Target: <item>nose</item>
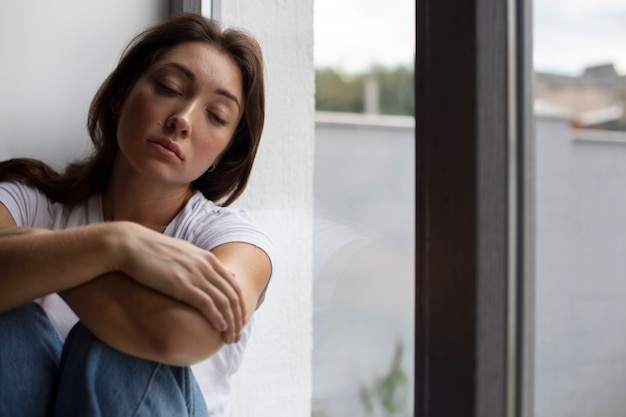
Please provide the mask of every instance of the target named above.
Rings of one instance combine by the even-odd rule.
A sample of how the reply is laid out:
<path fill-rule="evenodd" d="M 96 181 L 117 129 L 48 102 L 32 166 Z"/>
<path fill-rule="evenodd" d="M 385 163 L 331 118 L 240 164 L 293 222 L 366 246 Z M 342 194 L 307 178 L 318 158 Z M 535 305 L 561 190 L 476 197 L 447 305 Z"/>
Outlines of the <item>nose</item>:
<path fill-rule="evenodd" d="M 192 120 L 193 114 L 196 104 L 191 102 L 175 110 L 167 119 L 165 122 L 165 126 L 183 137 L 189 137 L 192 132 Z"/>

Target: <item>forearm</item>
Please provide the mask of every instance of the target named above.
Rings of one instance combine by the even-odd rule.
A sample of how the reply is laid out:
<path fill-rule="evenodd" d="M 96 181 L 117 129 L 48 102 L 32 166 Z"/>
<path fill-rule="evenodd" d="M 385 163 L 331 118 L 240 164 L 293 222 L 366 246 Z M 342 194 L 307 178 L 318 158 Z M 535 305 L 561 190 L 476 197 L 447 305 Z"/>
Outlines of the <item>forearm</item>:
<path fill-rule="evenodd" d="M 184 366 L 196 363 L 211 356 L 225 345 L 224 334 L 213 327 L 204 315 L 194 308 L 141 285 L 120 273 L 110 273 L 61 294 L 88 328 L 104 342 L 117 349 L 130 355 L 178 366 Z M 214 249 L 214 253 L 235 273 L 241 290 L 246 312 L 245 322 L 249 319 L 256 307 L 259 296 L 265 287 L 269 278 L 271 266 L 266 254 L 252 245 L 236 243 L 222 245 Z"/>
<path fill-rule="evenodd" d="M 109 345 L 127 354 L 176 366 L 187 366 L 207 358 L 219 350 L 224 344 L 221 333 L 213 328 L 205 317 L 192 307 L 172 299 L 137 283 L 120 273 L 108 273 L 83 285 L 66 291 L 61 294 L 83 322 L 96 336 Z"/>
<path fill-rule="evenodd" d="M 11 227 L 0 228 L 0 264 L 2 268 L 0 272 L 0 311 L 4 311 L 45 295 L 81 285 L 106 272 L 115 255 L 114 243 L 108 230 L 111 224 L 103 224 L 53 232 L 48 230 Z"/>

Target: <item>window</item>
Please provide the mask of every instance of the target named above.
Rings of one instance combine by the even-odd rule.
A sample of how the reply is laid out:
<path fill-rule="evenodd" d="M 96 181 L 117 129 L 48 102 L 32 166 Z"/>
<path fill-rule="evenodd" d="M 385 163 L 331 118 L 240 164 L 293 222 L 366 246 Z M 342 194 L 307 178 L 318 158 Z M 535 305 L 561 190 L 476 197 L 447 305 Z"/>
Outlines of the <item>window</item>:
<path fill-rule="evenodd" d="M 546 0 L 534 2 L 536 135 L 533 155 L 535 178 L 535 288 L 535 352 L 534 415 L 538 417 L 619 416 L 624 414 L 626 402 L 622 394 L 626 386 L 626 338 L 623 331 L 626 315 L 624 273 L 626 269 L 623 253 L 626 246 L 626 222 L 623 215 L 626 208 L 626 117 L 626 57 L 622 46 L 626 40 L 626 29 L 623 24 L 626 8 L 623 2 Z"/>
<path fill-rule="evenodd" d="M 528 210 L 531 190 L 525 156 L 529 153 L 529 142 L 524 140 L 531 132 L 529 2 L 490 0 L 419 0 L 417 5 L 416 116 L 417 170 L 417 269 L 416 374 L 416 416 L 494 417 L 530 415 L 532 379 L 532 254 L 532 210 Z"/>
<path fill-rule="evenodd" d="M 626 8 L 620 2 L 534 1 L 534 25 L 530 19 L 531 1 L 445 1 L 421 0 L 418 4 L 417 104 L 416 108 L 418 156 L 418 295 L 416 399 L 417 415 L 494 416 L 623 416 L 623 390 L 626 383 L 626 343 L 621 331 L 626 313 L 624 306 L 624 205 L 623 190 L 626 182 L 623 122 L 624 56 L 620 47 L 626 37 L 622 22 Z"/>
<path fill-rule="evenodd" d="M 315 134 L 314 287 L 313 417 L 366 417 L 371 416 L 408 417 L 413 415 L 414 357 L 415 150 L 413 93 L 415 42 L 414 3 L 410 0 L 379 1 L 331 0 L 315 0 L 316 122 Z"/>

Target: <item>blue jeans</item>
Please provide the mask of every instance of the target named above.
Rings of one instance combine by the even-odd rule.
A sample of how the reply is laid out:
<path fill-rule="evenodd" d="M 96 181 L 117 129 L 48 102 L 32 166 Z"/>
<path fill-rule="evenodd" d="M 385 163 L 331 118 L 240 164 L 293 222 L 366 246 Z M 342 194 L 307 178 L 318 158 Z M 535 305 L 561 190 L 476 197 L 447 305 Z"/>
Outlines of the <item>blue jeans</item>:
<path fill-rule="evenodd" d="M 16 309 L 0 314 L 0 416 L 41 417 L 119 417 L 123 416 L 142 417 L 179 416 L 208 417 L 208 412 L 201 393 L 189 367 L 170 366 L 129 356 L 109 347 L 100 341 L 80 322 L 72 329 L 64 343 L 42 308 L 37 303 L 29 303 Z"/>

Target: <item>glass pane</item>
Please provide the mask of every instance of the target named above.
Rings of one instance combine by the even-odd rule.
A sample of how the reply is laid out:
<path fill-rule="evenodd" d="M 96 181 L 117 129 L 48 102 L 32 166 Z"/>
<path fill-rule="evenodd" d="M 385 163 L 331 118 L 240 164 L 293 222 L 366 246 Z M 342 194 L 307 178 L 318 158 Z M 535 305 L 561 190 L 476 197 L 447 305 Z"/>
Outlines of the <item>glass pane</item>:
<path fill-rule="evenodd" d="M 315 161 L 314 312 L 313 391 L 313 417 L 407 417 L 413 415 L 414 367 L 414 206 L 415 172 L 414 149 L 414 107 L 415 5 L 412 0 L 315 0 L 316 117 Z"/>
<path fill-rule="evenodd" d="M 535 259 L 536 273 L 535 388 L 535 417 L 553 417 L 624 416 L 626 412 L 626 258 L 626 120 L 624 112 L 626 100 L 626 2 L 619 0 L 543 0 L 534 2 L 534 44 L 536 91 L 536 128 L 534 164 L 535 176 Z"/>

